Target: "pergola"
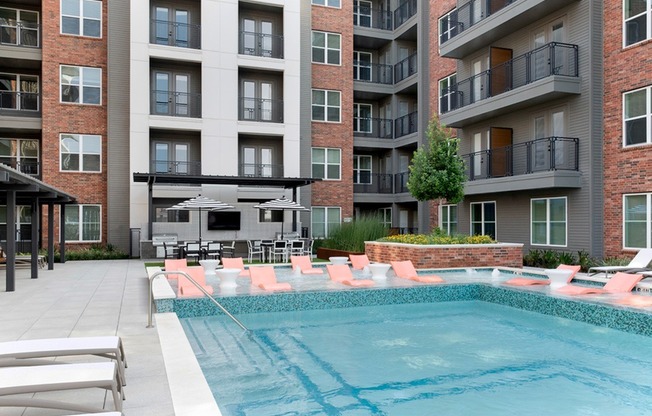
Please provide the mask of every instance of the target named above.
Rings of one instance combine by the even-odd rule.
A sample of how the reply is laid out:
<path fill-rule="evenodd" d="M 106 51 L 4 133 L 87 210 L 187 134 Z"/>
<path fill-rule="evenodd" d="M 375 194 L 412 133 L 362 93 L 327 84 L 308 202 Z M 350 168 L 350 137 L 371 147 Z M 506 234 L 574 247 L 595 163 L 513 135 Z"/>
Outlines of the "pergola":
<path fill-rule="evenodd" d="M 60 224 L 65 224 L 65 204 L 71 204 L 76 203 L 76 198 L 33 177 L 22 173 L 6 165 L 0 164 L 0 205 L 6 205 L 6 244 L 4 248 L 6 255 L 6 291 L 15 291 L 16 239 L 16 207 L 20 205 L 26 205 L 31 207 L 31 278 L 38 278 L 38 246 L 40 209 L 42 205 L 47 205 L 48 209 L 48 264 L 48 270 L 54 269 L 54 205 L 61 205 L 60 214 Z M 60 231 L 60 248 L 61 262 L 65 262 L 65 233 Z"/>

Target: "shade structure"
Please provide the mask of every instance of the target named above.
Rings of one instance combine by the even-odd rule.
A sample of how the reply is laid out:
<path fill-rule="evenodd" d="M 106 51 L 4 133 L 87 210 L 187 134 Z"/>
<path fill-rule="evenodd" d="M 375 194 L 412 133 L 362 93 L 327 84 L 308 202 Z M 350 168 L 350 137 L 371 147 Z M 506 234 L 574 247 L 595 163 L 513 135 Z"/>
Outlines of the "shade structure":
<path fill-rule="evenodd" d="M 235 207 L 219 201 L 200 195 L 184 201 L 166 209 L 169 210 L 178 210 L 199 211 L 199 239 L 201 243 L 202 226 L 201 225 L 201 211 L 216 211 L 221 210 L 232 209 Z"/>
<path fill-rule="evenodd" d="M 260 204 L 254 205 L 254 208 L 265 210 L 287 211 L 309 211 L 309 209 L 285 197 L 272 200 Z M 281 238 L 283 238 L 284 233 L 283 231 L 284 221 L 282 221 L 281 230 Z"/>

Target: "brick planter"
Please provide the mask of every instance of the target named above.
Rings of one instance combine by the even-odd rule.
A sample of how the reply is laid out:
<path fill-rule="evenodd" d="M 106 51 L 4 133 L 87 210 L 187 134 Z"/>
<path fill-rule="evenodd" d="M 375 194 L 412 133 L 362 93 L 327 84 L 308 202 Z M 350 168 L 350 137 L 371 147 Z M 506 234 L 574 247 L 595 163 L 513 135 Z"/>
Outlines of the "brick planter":
<path fill-rule="evenodd" d="M 418 245 L 401 243 L 365 242 L 365 251 L 371 261 L 387 263 L 391 261 L 411 260 L 416 268 L 442 268 L 465 267 L 509 267 L 522 268 L 523 264 L 522 244 L 513 243 L 446 245 Z"/>

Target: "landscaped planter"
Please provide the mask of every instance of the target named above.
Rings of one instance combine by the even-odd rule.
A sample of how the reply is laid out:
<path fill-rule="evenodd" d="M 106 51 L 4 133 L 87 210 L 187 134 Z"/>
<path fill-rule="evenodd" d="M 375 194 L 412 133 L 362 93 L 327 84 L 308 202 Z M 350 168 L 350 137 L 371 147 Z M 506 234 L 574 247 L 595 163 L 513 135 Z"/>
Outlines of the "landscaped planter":
<path fill-rule="evenodd" d="M 522 244 L 512 243 L 478 244 L 432 245 L 423 245 L 399 243 L 377 242 L 365 242 L 365 252 L 371 261 L 387 263 L 391 261 L 411 260 L 416 268 L 482 267 L 510 267 L 521 268 L 523 264 Z"/>
<path fill-rule="evenodd" d="M 352 252 L 341 250 L 320 247 L 317 250 L 317 258 L 327 260 L 331 257 L 347 257 L 351 254 L 363 254 L 365 253 Z"/>

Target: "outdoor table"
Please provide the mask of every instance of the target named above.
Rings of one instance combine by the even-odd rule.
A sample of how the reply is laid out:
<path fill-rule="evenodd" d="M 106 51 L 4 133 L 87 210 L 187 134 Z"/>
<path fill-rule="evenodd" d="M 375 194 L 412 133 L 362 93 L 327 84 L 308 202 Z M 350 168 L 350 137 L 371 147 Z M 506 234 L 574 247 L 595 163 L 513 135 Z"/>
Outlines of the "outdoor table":
<path fill-rule="evenodd" d="M 199 261 L 200 265 L 204 268 L 205 276 L 207 277 L 212 276 L 216 276 L 216 270 L 220 262 L 220 260 L 212 259 L 204 259 Z"/>
<path fill-rule="evenodd" d="M 261 247 L 263 251 L 262 259 L 262 263 L 269 262 L 271 256 L 270 252 L 273 250 L 274 244 L 274 240 L 262 240 L 260 244 Z"/>
<path fill-rule="evenodd" d="M 242 269 L 232 268 L 223 268 L 216 271 L 217 276 L 220 278 L 220 289 L 232 289 L 237 287 L 236 278 L 240 273 Z"/>
<path fill-rule="evenodd" d="M 548 277 L 550 281 L 550 289 L 557 289 L 561 287 L 566 285 L 570 275 L 572 272 L 571 270 L 557 269 L 545 269 L 544 271 Z"/>
<path fill-rule="evenodd" d="M 333 265 L 338 265 L 347 264 L 348 260 L 348 257 L 340 256 L 332 256 L 334 257 L 329 257 L 329 259 Z"/>
<path fill-rule="evenodd" d="M 384 263 L 371 263 L 367 266 L 370 271 L 372 276 L 371 276 L 373 280 L 382 280 L 384 281 L 387 277 L 387 273 L 391 265 Z"/>

